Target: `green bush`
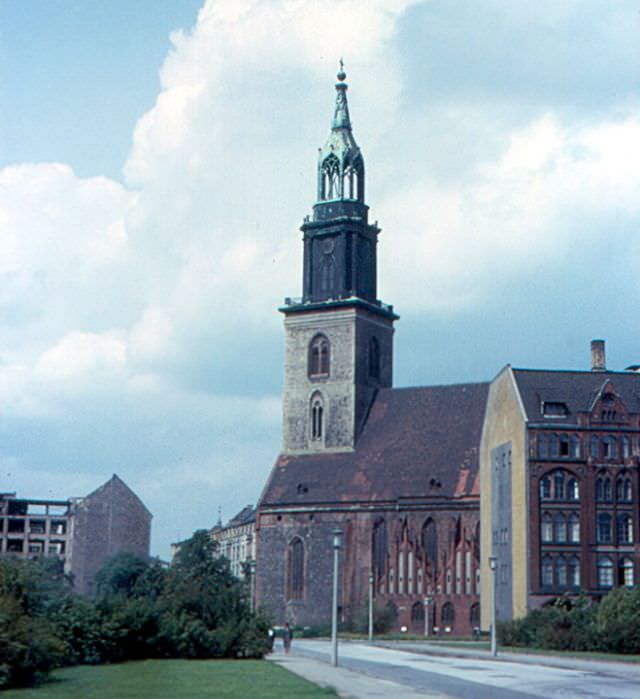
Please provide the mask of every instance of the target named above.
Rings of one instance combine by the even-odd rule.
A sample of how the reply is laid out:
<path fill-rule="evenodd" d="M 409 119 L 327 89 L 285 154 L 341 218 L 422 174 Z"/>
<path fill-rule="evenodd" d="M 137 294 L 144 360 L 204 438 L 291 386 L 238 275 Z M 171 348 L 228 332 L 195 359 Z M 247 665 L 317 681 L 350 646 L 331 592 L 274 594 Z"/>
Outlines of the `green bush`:
<path fill-rule="evenodd" d="M 617 589 L 608 594 L 599 605 L 596 615 L 596 629 L 598 636 L 600 648 L 603 650 L 620 653 L 640 653 L 640 587 Z"/>

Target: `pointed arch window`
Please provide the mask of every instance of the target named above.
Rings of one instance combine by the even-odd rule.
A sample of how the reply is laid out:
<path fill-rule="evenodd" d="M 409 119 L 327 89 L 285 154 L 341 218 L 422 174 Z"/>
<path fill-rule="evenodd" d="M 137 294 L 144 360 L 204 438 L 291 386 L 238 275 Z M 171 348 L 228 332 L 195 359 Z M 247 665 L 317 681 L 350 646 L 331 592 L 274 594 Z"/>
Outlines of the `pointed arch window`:
<path fill-rule="evenodd" d="M 551 499 L 551 478 L 548 476 L 544 476 L 540 481 L 540 495 L 541 499 Z"/>
<path fill-rule="evenodd" d="M 631 480 L 624 474 L 618 478 L 616 482 L 616 500 L 619 502 L 631 502 L 632 498 Z"/>
<path fill-rule="evenodd" d="M 599 440 L 596 435 L 592 435 L 590 441 L 590 453 L 591 457 L 595 458 L 599 458 Z"/>
<path fill-rule="evenodd" d="M 554 500 L 564 500 L 565 496 L 564 488 L 565 482 L 565 477 L 563 471 L 556 471 L 554 474 Z"/>
<path fill-rule="evenodd" d="M 630 442 L 628 436 L 623 435 L 621 439 L 621 445 L 622 457 L 626 459 L 630 457 Z"/>
<path fill-rule="evenodd" d="M 574 501 L 579 501 L 579 486 L 578 481 L 574 478 L 570 478 L 567 483 L 567 499 Z"/>
<path fill-rule="evenodd" d="M 322 440 L 324 435 L 324 403 L 321 394 L 315 393 L 311 400 L 311 439 L 315 441 Z"/>
<path fill-rule="evenodd" d="M 549 452 L 551 458 L 557 458 L 559 455 L 559 439 L 557 434 L 553 433 L 549 439 Z"/>
<path fill-rule="evenodd" d="M 387 552 L 387 534 L 386 523 L 384 519 L 379 519 L 373 524 L 372 539 L 372 561 L 371 568 L 380 593 L 384 595 L 384 578 L 386 570 Z"/>
<path fill-rule="evenodd" d="M 617 456 L 617 442 L 615 437 L 609 435 L 603 438 L 602 443 L 603 457 L 606 459 L 615 459 Z"/>
<path fill-rule="evenodd" d="M 561 457 L 570 457 L 570 442 L 569 438 L 566 434 L 562 434 L 559 439 L 559 443 L 560 451 L 559 453 Z"/>
<path fill-rule="evenodd" d="M 341 195 L 340 188 L 340 165 L 337 157 L 331 154 L 326 158 L 322 164 L 321 199 L 326 200 L 338 199 Z"/>
<path fill-rule="evenodd" d="M 287 595 L 289 600 L 299 600 L 303 599 L 304 593 L 304 546 L 302 541 L 299 537 L 295 537 L 290 543 L 288 548 Z"/>
<path fill-rule="evenodd" d="M 564 515 L 560 513 L 556 513 L 554 517 L 554 541 L 557 543 L 566 543 L 567 538 L 567 534 L 566 521 Z"/>
<path fill-rule="evenodd" d="M 578 436 L 574 434 L 570 439 L 570 454 L 572 458 L 580 458 L 580 440 Z"/>
<path fill-rule="evenodd" d="M 323 258 L 320 269 L 320 291 L 328 294 L 334 291 L 336 275 L 336 265 L 334 257 L 331 254 Z"/>
<path fill-rule="evenodd" d="M 452 628 L 455 622 L 455 611 L 452 602 L 446 602 L 443 606 L 441 612 L 441 616 L 442 626 Z"/>
<path fill-rule="evenodd" d="M 309 346 L 308 369 L 308 376 L 314 379 L 327 377 L 330 372 L 330 344 L 326 336 L 322 334 L 317 334 L 311 341 Z"/>
<path fill-rule="evenodd" d="M 424 624 L 425 612 L 424 605 L 422 601 L 417 601 L 412 605 L 411 612 L 411 618 L 412 624 L 416 625 L 420 625 Z"/>

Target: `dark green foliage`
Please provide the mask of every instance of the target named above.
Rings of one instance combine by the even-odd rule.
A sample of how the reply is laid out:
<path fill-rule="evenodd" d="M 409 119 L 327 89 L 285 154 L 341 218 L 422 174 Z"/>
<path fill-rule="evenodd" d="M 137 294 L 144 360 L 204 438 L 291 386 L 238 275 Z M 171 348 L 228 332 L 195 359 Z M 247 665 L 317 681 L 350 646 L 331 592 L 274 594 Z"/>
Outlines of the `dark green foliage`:
<path fill-rule="evenodd" d="M 250 611 L 246 585 L 231 575 L 227 559 L 215 557 L 215 545 L 206 532 L 197 532 L 192 539 L 184 543 L 171 568 L 127 554 L 118 554 L 108 561 L 96 577 L 98 594 L 93 602 L 76 596 L 59 567 L 46 560 L 24 561 L 9 557 L 0 557 L 0 688 L 36 683 L 54 666 L 86 664 L 166 657 L 182 658 L 261 657 L 268 651 L 268 631 L 271 623 L 264 615 Z"/>
<path fill-rule="evenodd" d="M 525 618 L 498 624 L 498 635 L 501 645 L 532 647 L 553 650 L 588 651 L 598 651 L 622 653 L 640 653 L 640 588 L 621 588 L 611 592 L 598 604 L 592 604 L 585 598 L 560 598 L 552 604 L 532 612 Z"/>
<path fill-rule="evenodd" d="M 386 633 L 392 629 L 396 623 L 398 614 L 396 606 L 393 602 L 388 602 L 384 605 L 376 601 L 373 606 L 373 630 L 374 634 L 382 634 Z M 355 614 L 350 625 L 350 630 L 356 633 L 368 634 L 369 620 L 368 605 L 359 609 Z"/>
<path fill-rule="evenodd" d="M 621 588 L 612 592 L 603 599 L 598 608 L 596 616 L 596 624 L 598 637 L 601 641 L 601 649 L 619 653 L 640 653 L 640 587 L 629 588 Z"/>

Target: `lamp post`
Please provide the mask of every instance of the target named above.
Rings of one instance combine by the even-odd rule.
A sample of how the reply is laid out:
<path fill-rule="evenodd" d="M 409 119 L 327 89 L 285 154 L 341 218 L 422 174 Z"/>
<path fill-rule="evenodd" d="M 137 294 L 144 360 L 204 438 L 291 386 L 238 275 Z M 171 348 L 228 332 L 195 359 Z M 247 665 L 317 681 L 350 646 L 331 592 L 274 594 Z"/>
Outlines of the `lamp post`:
<path fill-rule="evenodd" d="M 333 548 L 334 552 L 333 573 L 333 586 L 332 609 L 332 653 L 331 662 L 334 667 L 338 665 L 338 643 L 337 634 L 338 612 L 338 577 L 339 555 L 341 544 L 342 531 L 337 528 L 333 530 Z"/>
<path fill-rule="evenodd" d="M 374 578 L 373 574 L 370 574 L 368 579 L 369 585 L 369 594 L 368 635 L 368 639 L 371 644 L 373 637 L 373 604 L 374 582 Z"/>
<path fill-rule="evenodd" d="M 496 588 L 497 582 L 497 556 L 489 556 L 489 565 L 492 575 L 492 612 L 491 635 L 491 654 L 493 657 L 497 656 L 496 619 L 497 621 L 497 592 Z"/>
<path fill-rule="evenodd" d="M 429 596 L 426 596 L 423 601 L 424 605 L 425 621 L 424 633 L 425 637 L 428 637 L 430 632 L 430 618 L 429 607 L 433 599 Z"/>

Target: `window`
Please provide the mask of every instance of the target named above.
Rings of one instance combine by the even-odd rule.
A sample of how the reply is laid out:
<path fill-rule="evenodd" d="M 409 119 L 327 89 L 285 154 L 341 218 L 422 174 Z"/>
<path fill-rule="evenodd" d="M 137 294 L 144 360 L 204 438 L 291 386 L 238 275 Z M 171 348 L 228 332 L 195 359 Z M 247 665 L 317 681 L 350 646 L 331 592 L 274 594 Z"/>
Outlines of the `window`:
<path fill-rule="evenodd" d="M 597 564 L 597 574 L 598 586 L 602 588 L 611 588 L 613 585 L 613 565 L 611 560 L 607 557 L 599 557 Z"/>
<path fill-rule="evenodd" d="M 621 445 L 622 457 L 626 459 L 630 457 L 630 445 L 629 438 L 624 434 L 621 439 Z"/>
<path fill-rule="evenodd" d="M 411 611 L 411 622 L 414 624 L 424 624 L 425 616 L 424 604 L 420 601 L 416 601 L 412 606 Z"/>
<path fill-rule="evenodd" d="M 320 195 L 322 200 L 335 199 L 340 198 L 339 160 L 332 154 L 325 159 L 322 165 L 322 171 L 321 190 Z"/>
<path fill-rule="evenodd" d="M 289 546 L 288 557 L 288 598 L 291 600 L 299 600 L 303 599 L 304 587 L 304 546 L 302 540 L 296 536 L 291 542 Z"/>
<path fill-rule="evenodd" d="M 540 480 L 540 495 L 541 499 L 551 499 L 551 481 L 550 477 L 546 476 Z"/>
<path fill-rule="evenodd" d="M 564 492 L 564 474 L 561 472 L 556 472 L 554 475 L 554 500 L 564 500 L 565 493 Z"/>
<path fill-rule="evenodd" d="M 567 564 L 566 560 L 563 556 L 559 556 L 556 560 L 556 579 L 558 587 L 563 587 L 563 588 L 567 586 Z"/>
<path fill-rule="evenodd" d="M 612 543 L 611 523 L 612 519 L 610 514 L 606 513 L 600 513 L 597 517 L 597 543 Z"/>
<path fill-rule="evenodd" d="M 590 453 L 591 457 L 595 458 L 599 458 L 599 440 L 596 435 L 592 435 L 590 441 Z"/>
<path fill-rule="evenodd" d="M 546 434 L 540 433 L 537 438 L 538 454 L 538 458 L 546 458 L 548 454 L 547 443 L 547 439 Z"/>
<path fill-rule="evenodd" d="M 580 565 L 578 557 L 574 556 L 570 556 L 567 561 L 567 582 L 568 586 L 573 587 L 580 587 Z"/>
<path fill-rule="evenodd" d="M 632 501 L 632 490 L 631 479 L 627 478 L 624 483 L 624 499 L 627 503 Z"/>
<path fill-rule="evenodd" d="M 619 585 L 623 585 L 627 587 L 632 587 L 634 584 L 634 566 L 633 561 L 629 558 L 623 558 L 619 565 Z"/>
<path fill-rule="evenodd" d="M 603 457 L 607 459 L 613 459 L 617 457 L 617 446 L 616 439 L 612 436 L 607 436 L 603 438 L 602 443 Z"/>
<path fill-rule="evenodd" d="M 611 481 L 609 478 L 605 478 L 603 482 L 603 497 L 604 501 L 608 502 L 612 502 L 612 496 Z"/>
<path fill-rule="evenodd" d="M 557 458 L 559 455 L 559 442 L 558 435 L 554 433 L 550 436 L 549 441 L 549 454 L 551 458 Z"/>
<path fill-rule="evenodd" d="M 378 340 L 374 337 L 372 337 L 369 342 L 369 377 L 378 380 L 380 377 L 380 349 Z"/>
<path fill-rule="evenodd" d="M 618 478 L 616 482 L 616 500 L 619 502 L 630 502 L 632 498 L 631 480 L 623 475 Z"/>
<path fill-rule="evenodd" d="M 436 525 L 432 518 L 428 518 L 422 528 L 422 545 L 425 552 L 426 562 L 430 567 L 432 572 L 437 571 L 438 565 L 438 545 Z"/>
<path fill-rule="evenodd" d="M 316 335 L 312 340 L 309 346 L 308 373 L 310 378 L 322 378 L 329 376 L 330 366 L 330 347 L 328 339 L 323 335 Z"/>
<path fill-rule="evenodd" d="M 384 576 L 386 571 L 387 549 L 387 537 L 386 524 L 384 519 L 379 519 L 374 523 L 372 535 L 372 570 L 374 578 L 377 582 L 379 592 L 384 595 Z"/>
<path fill-rule="evenodd" d="M 325 256 L 321 263 L 320 274 L 320 292 L 329 293 L 333 291 L 335 283 L 336 270 L 336 266 L 334 258 L 330 256 Z"/>
<path fill-rule="evenodd" d="M 543 410 L 542 410 L 544 417 L 566 417 L 568 414 L 568 409 L 566 403 L 563 402 L 545 401 L 543 403 Z"/>
<path fill-rule="evenodd" d="M 454 626 L 455 620 L 455 611 L 453 606 L 451 602 L 446 602 L 443 606 L 441 612 L 441 616 L 442 626 L 450 628 Z"/>
<path fill-rule="evenodd" d="M 616 539 L 618 544 L 629 544 L 633 542 L 633 522 L 631 516 L 628 514 L 618 514 L 616 521 Z"/>
<path fill-rule="evenodd" d="M 545 513 L 542 518 L 541 533 L 541 539 L 543 543 L 548 543 L 552 542 L 553 538 L 553 524 L 552 517 L 549 513 Z"/>
<path fill-rule="evenodd" d="M 564 516 L 560 513 L 556 513 L 554 517 L 554 541 L 557 543 L 566 543 L 567 536 L 566 521 Z"/>
<path fill-rule="evenodd" d="M 576 513 L 570 513 L 568 520 L 568 538 L 569 542 L 574 543 L 579 543 L 580 539 L 580 524 L 579 515 Z"/>
<path fill-rule="evenodd" d="M 543 587 L 553 587 L 553 560 L 550 556 L 546 556 L 542 558 L 541 578 L 541 582 Z"/>
<path fill-rule="evenodd" d="M 595 493 L 596 501 L 605 502 L 610 502 L 612 499 L 612 494 L 611 481 L 608 476 L 599 476 L 596 480 L 595 489 Z"/>
<path fill-rule="evenodd" d="M 577 480 L 573 478 L 570 478 L 567 483 L 567 499 L 575 501 L 579 501 L 579 485 Z"/>
<path fill-rule="evenodd" d="M 569 457 L 570 453 L 570 444 L 568 436 L 564 434 L 560 436 L 560 457 Z"/>
<path fill-rule="evenodd" d="M 577 435 L 571 435 L 570 442 L 571 446 L 570 453 L 571 458 L 580 458 L 580 441 Z"/>
<path fill-rule="evenodd" d="M 316 441 L 323 439 L 323 416 L 324 410 L 322 396 L 316 392 L 311 400 L 311 439 Z"/>

